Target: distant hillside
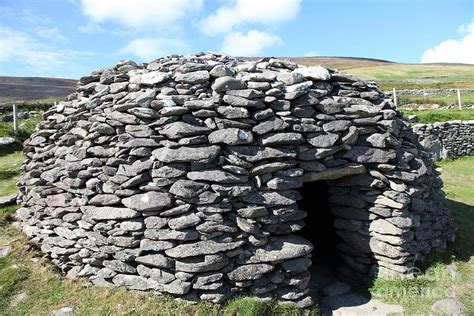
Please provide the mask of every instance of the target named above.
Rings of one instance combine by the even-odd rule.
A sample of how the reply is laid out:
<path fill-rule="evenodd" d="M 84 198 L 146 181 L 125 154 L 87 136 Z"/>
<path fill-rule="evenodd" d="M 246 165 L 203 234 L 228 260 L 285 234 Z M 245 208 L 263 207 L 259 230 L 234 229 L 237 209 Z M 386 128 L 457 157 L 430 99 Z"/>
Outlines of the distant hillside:
<path fill-rule="evenodd" d="M 401 89 L 474 89 L 474 65 L 462 64 L 407 64 L 394 63 L 392 64 L 349 68 L 342 70 L 363 79 L 376 81 L 383 90 L 391 90 L 392 88 Z"/>
<path fill-rule="evenodd" d="M 356 57 L 340 57 L 320 56 L 308 57 L 276 57 L 279 58 L 288 58 L 299 64 L 306 65 L 306 66 L 321 65 L 331 68 L 340 70 L 363 67 L 367 67 L 384 65 L 397 64 L 390 61 L 377 59 Z M 249 60 L 257 60 L 263 57 L 255 57 L 245 58 L 242 59 Z"/>
<path fill-rule="evenodd" d="M 32 77 L 12 77 L 0 76 L 0 104 L 5 103 L 36 100 L 56 98 L 60 99 L 74 92 L 77 81 L 78 80 L 54 78 Z"/>
<path fill-rule="evenodd" d="M 318 56 L 313 57 L 291 57 L 289 58 L 300 64 L 308 66 L 317 65 L 322 65 L 327 67 L 336 69 L 341 70 L 347 69 L 364 67 L 381 66 L 396 64 L 397 63 L 385 60 L 367 58 L 353 57 L 340 57 Z"/>

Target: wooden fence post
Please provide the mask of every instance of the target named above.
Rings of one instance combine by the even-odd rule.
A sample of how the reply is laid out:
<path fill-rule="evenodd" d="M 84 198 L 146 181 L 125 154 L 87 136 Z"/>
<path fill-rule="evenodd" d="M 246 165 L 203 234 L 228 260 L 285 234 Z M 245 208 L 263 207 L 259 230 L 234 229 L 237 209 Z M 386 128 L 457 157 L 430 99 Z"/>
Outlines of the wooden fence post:
<path fill-rule="evenodd" d="M 18 132 L 18 116 L 17 105 L 15 104 L 13 104 L 13 125 L 14 133 L 17 134 Z"/>
<path fill-rule="evenodd" d="M 397 89 L 393 88 L 393 101 L 396 108 L 398 107 L 397 97 L 396 90 Z"/>
<path fill-rule="evenodd" d="M 462 110 L 462 105 L 461 98 L 460 89 L 457 89 L 457 95 L 459 110 Z"/>

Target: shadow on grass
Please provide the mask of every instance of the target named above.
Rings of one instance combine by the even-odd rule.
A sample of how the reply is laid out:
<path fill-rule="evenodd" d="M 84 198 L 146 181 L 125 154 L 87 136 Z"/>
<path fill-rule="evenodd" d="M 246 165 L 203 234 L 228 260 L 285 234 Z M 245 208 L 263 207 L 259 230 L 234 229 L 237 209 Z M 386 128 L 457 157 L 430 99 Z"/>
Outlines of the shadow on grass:
<path fill-rule="evenodd" d="M 0 158 L 14 153 L 14 152 L 21 151 L 22 151 L 22 145 L 17 143 L 13 145 L 5 148 L 0 148 Z"/>
<path fill-rule="evenodd" d="M 17 176 L 21 173 L 20 172 L 19 170 L 6 170 L 4 171 L 0 171 L 0 179 L 4 180 L 7 179 Z"/>

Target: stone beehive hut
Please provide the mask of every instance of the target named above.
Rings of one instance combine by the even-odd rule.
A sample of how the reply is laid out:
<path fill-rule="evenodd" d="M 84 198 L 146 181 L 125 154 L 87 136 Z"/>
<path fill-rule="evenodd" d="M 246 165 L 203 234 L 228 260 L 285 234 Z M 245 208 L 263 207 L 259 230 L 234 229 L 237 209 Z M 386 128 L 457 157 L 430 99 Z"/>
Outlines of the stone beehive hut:
<path fill-rule="evenodd" d="M 95 285 L 113 285 L 139 290 L 152 290 L 192 299 L 219 302 L 232 295 L 250 293 L 260 297 L 275 297 L 305 306 L 312 303 L 308 296 L 311 264 L 325 254 L 317 247 L 330 243 L 339 261 L 339 273 L 354 277 L 406 274 L 435 247 L 441 247 L 454 238 L 451 214 L 445 206 L 438 174 L 410 128 L 393 105 L 375 85 L 322 67 L 302 67 L 288 60 L 267 59 L 249 63 L 226 56 L 208 53 L 189 56 L 173 56 L 138 65 L 130 61 L 121 62 L 112 68 L 98 70 L 80 80 L 76 94 L 46 112 L 37 132 L 24 143 L 26 159 L 19 184 L 22 207 L 16 212 L 23 230 L 68 277 L 86 277 Z"/>

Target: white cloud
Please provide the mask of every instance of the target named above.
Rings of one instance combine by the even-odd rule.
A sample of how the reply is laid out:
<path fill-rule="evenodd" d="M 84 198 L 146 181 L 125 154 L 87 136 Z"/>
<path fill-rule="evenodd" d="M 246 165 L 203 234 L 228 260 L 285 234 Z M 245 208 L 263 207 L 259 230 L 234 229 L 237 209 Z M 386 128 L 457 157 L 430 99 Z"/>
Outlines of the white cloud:
<path fill-rule="evenodd" d="M 203 19 L 200 23 L 200 28 L 202 32 L 208 35 L 215 35 L 232 31 L 237 26 L 246 23 L 251 23 L 272 24 L 290 20 L 294 18 L 300 10 L 301 0 L 235 0 L 234 4 L 230 6 L 224 6 L 220 8 L 214 13 Z"/>
<path fill-rule="evenodd" d="M 54 27 L 50 28 L 41 28 L 36 31 L 37 35 L 45 39 L 51 40 L 54 41 L 58 41 L 62 42 L 67 41 L 67 38 L 60 32 L 58 28 Z"/>
<path fill-rule="evenodd" d="M 238 56 L 257 56 L 261 54 L 265 48 L 276 45 L 280 45 L 284 42 L 276 35 L 256 30 L 249 30 L 246 34 L 239 32 L 235 32 L 227 34 L 224 38 L 223 45 L 222 43 L 221 51 L 227 54 Z"/>
<path fill-rule="evenodd" d="M 104 36 L 112 35 L 116 37 L 128 38 L 131 36 L 135 35 L 137 33 L 136 31 L 126 27 L 120 27 L 106 28 L 101 25 L 102 24 L 91 22 L 86 22 L 88 23 L 78 26 L 78 28 L 79 32 L 87 34 L 92 34 L 96 35 L 102 33 L 106 35 Z"/>
<path fill-rule="evenodd" d="M 142 38 L 135 39 L 130 42 L 124 47 L 120 51 L 120 53 L 125 54 L 131 54 L 139 57 L 144 61 L 150 61 L 157 58 L 165 56 L 170 54 L 182 52 L 188 49 L 187 45 L 182 41 L 178 39 L 158 38 L 153 38 L 148 37 Z"/>
<path fill-rule="evenodd" d="M 78 29 L 80 32 L 85 33 L 100 33 L 105 31 L 99 24 L 93 23 L 87 23 L 87 24 L 79 26 Z"/>
<path fill-rule="evenodd" d="M 52 70 L 57 70 L 69 63 L 82 56 L 89 56 L 93 54 L 89 52 L 82 52 L 71 50 L 63 50 L 48 46 L 41 43 L 27 33 L 14 30 L 10 28 L 0 27 L 0 63 L 15 63 L 20 67 L 24 67 L 28 68 L 28 72 L 44 74 Z"/>
<path fill-rule="evenodd" d="M 24 23 L 29 25 L 36 26 L 46 25 L 51 23 L 51 19 L 46 16 L 35 14 L 31 11 L 27 9 L 19 9 L 16 7 L 12 7 L 0 5 L 0 14 L 1 20 L 14 20 L 16 23 L 16 25 Z"/>
<path fill-rule="evenodd" d="M 153 27 L 160 28 L 173 26 L 173 23 L 182 18 L 189 13 L 196 12 L 202 8 L 203 0 L 107 0 L 81 0 L 81 6 L 84 14 L 90 17 L 94 22 L 115 21 L 129 27 L 138 28 Z"/>
<path fill-rule="evenodd" d="M 471 23 L 467 24 L 463 24 L 459 26 L 457 32 L 462 35 L 468 34 L 468 33 L 472 32 L 472 31 L 474 24 L 474 18 Z"/>
<path fill-rule="evenodd" d="M 458 30 L 458 32 L 465 36 L 459 40 L 449 39 L 444 41 L 432 48 L 426 50 L 421 57 L 421 63 L 433 63 L 437 62 L 452 63 L 461 63 L 474 64 L 474 22 L 472 22 L 466 26 L 461 26 Z"/>

